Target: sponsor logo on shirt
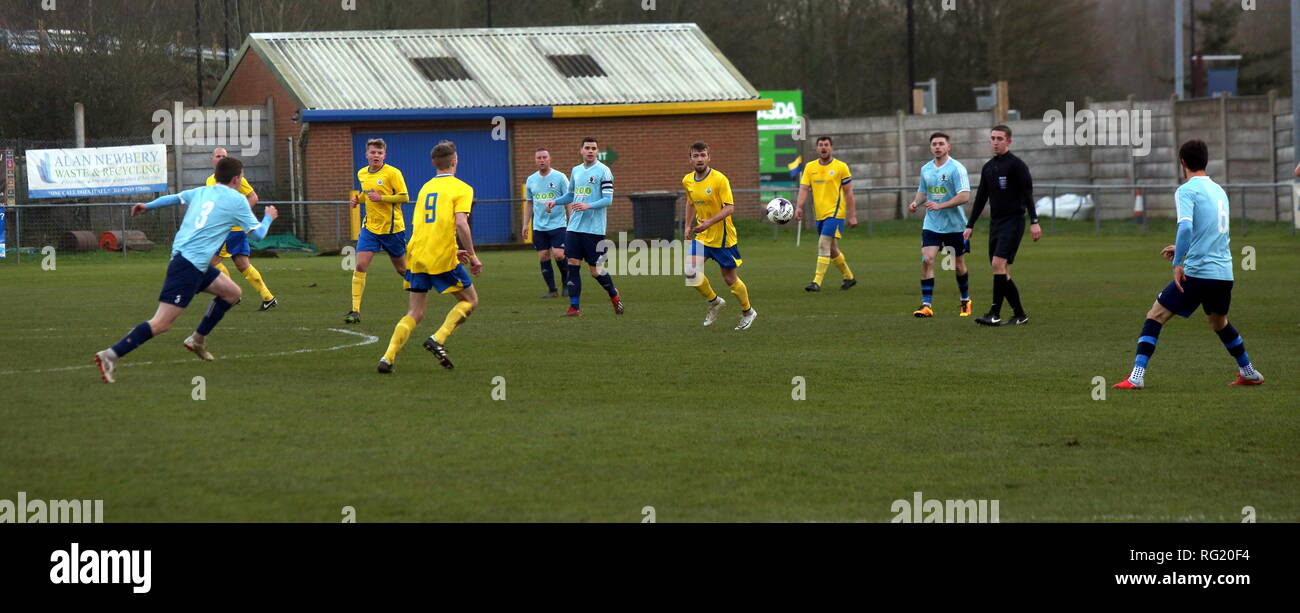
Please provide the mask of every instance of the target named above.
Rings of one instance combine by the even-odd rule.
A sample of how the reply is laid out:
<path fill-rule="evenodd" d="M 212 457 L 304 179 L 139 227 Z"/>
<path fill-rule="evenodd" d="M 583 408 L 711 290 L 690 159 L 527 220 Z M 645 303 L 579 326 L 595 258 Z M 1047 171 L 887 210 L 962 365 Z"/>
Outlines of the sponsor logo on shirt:
<path fill-rule="evenodd" d="M 999 188 L 1004 190 L 1007 189 L 1008 183 L 1008 176 L 998 176 L 998 182 Z"/>

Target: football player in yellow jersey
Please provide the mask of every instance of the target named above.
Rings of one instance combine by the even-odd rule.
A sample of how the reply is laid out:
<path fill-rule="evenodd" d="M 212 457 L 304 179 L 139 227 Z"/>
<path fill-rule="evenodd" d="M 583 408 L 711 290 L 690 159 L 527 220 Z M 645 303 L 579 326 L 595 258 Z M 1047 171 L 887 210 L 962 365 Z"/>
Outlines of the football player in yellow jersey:
<path fill-rule="evenodd" d="M 378 373 L 391 373 L 398 354 L 424 315 L 429 290 L 452 295 L 458 300 L 438 330 L 423 342 L 423 346 L 433 354 L 444 368 L 454 368 L 444 346 L 449 336 L 476 309 L 478 298 L 469 273 L 476 276 L 482 271 L 482 264 L 475 254 L 468 220 L 473 200 L 473 188 L 454 176 L 459 163 L 454 143 L 443 141 L 433 148 L 430 156 L 438 174 L 422 187 L 418 195 L 412 221 L 413 230 L 409 244 L 409 269 L 406 275 L 409 294 L 409 310 L 396 326 L 386 352 L 378 364 Z M 469 263 L 469 272 L 460 262 Z"/>
<path fill-rule="evenodd" d="M 807 163 L 803 172 L 795 212 L 795 220 L 802 220 L 804 204 L 811 194 L 819 236 L 817 265 L 813 281 L 804 289 L 809 292 L 820 292 L 820 287 L 829 264 L 834 263 L 844 277 L 840 290 L 847 290 L 858 283 L 838 246 L 840 231 L 847 216 L 848 228 L 856 227 L 858 223 L 855 203 L 851 185 L 852 176 L 846 163 L 832 157 L 834 143 L 830 137 L 824 136 L 817 139 L 816 144 L 819 159 Z"/>
<path fill-rule="evenodd" d="M 719 311 L 725 306 L 726 301 L 716 294 L 703 270 L 704 259 L 712 259 L 719 264 L 723 278 L 743 310 L 736 331 L 749 328 L 757 314 L 750 304 L 747 287 L 738 275 L 737 268 L 744 262 L 737 247 L 738 237 L 731 217 L 736 207 L 728 179 L 720 172 L 710 167 L 710 151 L 707 143 L 697 142 L 689 146 L 689 157 L 693 170 L 681 179 L 687 195 L 684 235 L 689 244 L 686 265 L 687 284 L 695 287 L 709 304 L 703 324 L 707 327 L 713 324 Z"/>
<path fill-rule="evenodd" d="M 407 239 L 401 206 L 409 201 L 408 191 L 401 172 L 393 166 L 386 165 L 386 143 L 381 139 L 371 139 L 367 142 L 366 155 L 368 165 L 357 171 L 357 177 L 365 203 L 365 220 L 357 239 L 355 268 L 353 272 L 351 310 L 345 317 L 345 323 L 360 323 L 360 310 L 368 269 L 374 254 L 382 251 L 387 252 L 398 275 L 404 279 L 407 266 L 405 257 Z M 355 208 L 362 200 L 354 197 L 350 203 Z"/>
<path fill-rule="evenodd" d="M 251 265 L 249 258 L 251 252 L 245 231 L 240 226 L 234 226 L 231 230 L 218 253 L 211 258 L 210 265 L 230 277 L 229 273 L 223 262 L 224 258 L 229 257 L 233 260 L 236 267 L 255 290 L 260 294 L 262 301 L 259 311 L 265 311 L 277 306 L 278 302 L 265 283 L 258 269 Z M 239 192 L 247 198 L 250 208 L 257 204 L 258 196 L 246 178 L 241 177 Z M 218 147 L 213 150 L 211 161 L 214 168 L 220 160 L 229 156 L 226 149 Z M 207 178 L 206 185 L 211 186 L 216 184 L 215 173 Z"/>

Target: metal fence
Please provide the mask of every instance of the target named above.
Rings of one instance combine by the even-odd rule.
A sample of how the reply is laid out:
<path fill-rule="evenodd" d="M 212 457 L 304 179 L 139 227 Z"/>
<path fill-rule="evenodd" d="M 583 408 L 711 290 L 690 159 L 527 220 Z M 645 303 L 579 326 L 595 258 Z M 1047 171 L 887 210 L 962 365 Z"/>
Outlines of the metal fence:
<path fill-rule="evenodd" d="M 170 251 L 171 242 L 185 214 L 185 206 L 170 207 L 132 218 L 128 202 L 80 202 L 76 203 L 27 203 L 8 207 L 5 218 L 9 248 L 5 261 L 18 262 L 50 245 L 62 254 L 93 251 L 120 253 L 122 258 L 151 251 Z M 1063 231 L 1101 235 L 1117 235 L 1166 230 L 1174 218 L 1173 194 L 1178 185 L 1100 185 L 1046 184 L 1034 186 L 1040 222 L 1048 233 Z M 345 201 L 264 201 L 258 205 L 275 204 L 281 215 L 272 229 L 273 234 L 289 233 L 325 252 L 353 243 L 350 205 Z M 1296 234 L 1290 182 L 1222 185 L 1231 199 L 1232 235 L 1240 237 L 1261 229 Z M 914 229 L 908 221 L 918 224 L 924 212 L 909 213 L 905 208 L 916 192 L 915 186 L 863 186 L 854 188 L 858 216 L 867 236 L 875 236 L 882 227 Z M 636 205 L 625 195 L 619 195 L 610 213 L 609 234 L 627 230 L 637 235 L 639 222 L 649 220 L 661 228 L 670 223 L 670 234 L 679 235 L 686 209 L 681 190 L 664 190 L 661 194 L 674 198 L 673 205 L 636 218 L 632 210 Z M 765 202 L 779 195 L 796 202 L 797 188 L 733 189 L 740 219 L 761 219 Z M 511 244 L 524 244 L 528 238 L 522 227 L 522 199 L 479 201 L 510 204 Z M 805 226 L 811 227 L 812 219 L 805 217 L 802 224 L 770 225 L 773 238 L 799 240 Z M 1142 194 L 1141 213 L 1135 212 L 1138 189 Z"/>

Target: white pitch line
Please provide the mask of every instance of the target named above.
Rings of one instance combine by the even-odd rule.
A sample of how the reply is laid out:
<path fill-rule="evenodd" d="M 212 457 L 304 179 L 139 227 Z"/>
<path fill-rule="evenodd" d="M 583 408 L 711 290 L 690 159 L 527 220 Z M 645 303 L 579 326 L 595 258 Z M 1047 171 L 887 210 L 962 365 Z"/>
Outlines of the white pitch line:
<path fill-rule="evenodd" d="M 226 356 L 220 356 L 219 359 L 238 359 L 271 357 L 307 353 L 338 350 L 372 344 L 378 341 L 378 337 L 350 330 L 333 328 L 327 328 L 326 330 L 362 337 L 359 342 L 314 349 L 301 349 L 259 354 L 245 354 Z M 14 370 L 0 371 L 0 375 L 58 372 L 92 368 L 96 368 L 95 363 L 81 365 L 31 370 Z M 195 359 L 183 360 L 132 362 L 120 362 L 118 367 L 187 363 L 194 362 Z M 301 331 L 311 331 L 313 328 L 295 328 Z"/>

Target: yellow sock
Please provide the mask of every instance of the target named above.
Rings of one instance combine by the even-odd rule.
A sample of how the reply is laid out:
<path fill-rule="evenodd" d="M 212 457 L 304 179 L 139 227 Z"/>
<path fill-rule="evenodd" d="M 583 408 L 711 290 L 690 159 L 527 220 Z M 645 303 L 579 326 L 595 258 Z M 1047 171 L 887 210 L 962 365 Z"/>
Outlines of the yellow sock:
<path fill-rule="evenodd" d="M 456 328 L 461 323 L 469 316 L 472 308 L 467 302 L 458 301 L 456 305 L 449 311 L 441 327 L 437 330 L 433 336 L 434 340 L 441 344 L 445 344 L 446 341 Z"/>
<path fill-rule="evenodd" d="M 738 278 L 734 285 L 730 286 L 731 292 L 738 300 L 742 310 L 748 311 L 751 307 L 748 294 L 747 287 L 742 280 Z"/>
<path fill-rule="evenodd" d="M 704 298 L 706 301 L 713 301 L 717 296 L 716 292 L 713 289 L 707 277 L 701 272 L 699 274 L 702 280 L 701 284 L 695 287 Z"/>
<path fill-rule="evenodd" d="M 354 271 L 352 281 L 352 311 L 359 312 L 361 307 L 361 301 L 365 286 L 366 272 Z"/>
<path fill-rule="evenodd" d="M 258 291 L 261 297 L 264 302 L 274 299 L 273 295 L 269 290 L 263 280 L 258 270 L 251 264 L 241 272 L 248 283 Z"/>
<path fill-rule="evenodd" d="M 224 262 L 219 261 L 215 266 L 220 272 L 224 274 L 228 277 L 230 277 L 230 275 L 227 268 L 225 267 Z"/>
<path fill-rule="evenodd" d="M 850 280 L 854 278 L 854 276 L 851 270 L 848 266 L 843 253 L 842 252 L 832 260 L 841 273 L 844 280 Z"/>
<path fill-rule="evenodd" d="M 817 259 L 817 263 L 815 275 L 813 281 L 819 285 L 822 283 L 826 272 L 829 266 L 831 259 L 825 256 L 819 256 Z"/>
<path fill-rule="evenodd" d="M 396 356 L 400 351 L 417 325 L 417 322 L 409 316 L 404 316 L 396 325 L 386 352 L 383 357 L 391 364 L 395 363 Z"/>

